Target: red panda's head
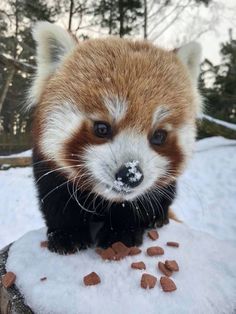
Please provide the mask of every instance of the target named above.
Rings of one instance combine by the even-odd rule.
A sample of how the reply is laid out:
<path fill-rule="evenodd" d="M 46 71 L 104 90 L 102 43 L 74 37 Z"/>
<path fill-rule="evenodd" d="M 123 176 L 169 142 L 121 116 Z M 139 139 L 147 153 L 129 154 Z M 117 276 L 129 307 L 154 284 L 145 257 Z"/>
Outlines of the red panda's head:
<path fill-rule="evenodd" d="M 135 41 L 113 38 L 88 40 L 79 43 L 68 33 L 57 26 L 42 21 L 35 27 L 34 36 L 37 43 L 37 73 L 30 92 L 31 103 L 36 105 L 34 124 L 34 145 L 45 159 L 49 159 L 60 172 L 77 187 L 87 189 L 110 200 L 132 200 L 148 192 L 174 181 L 184 168 L 187 160 L 192 152 L 196 128 L 195 121 L 200 108 L 200 102 L 197 90 L 197 78 L 200 55 L 199 44 L 191 43 L 181 48 L 176 52 L 163 50 L 146 41 Z"/>

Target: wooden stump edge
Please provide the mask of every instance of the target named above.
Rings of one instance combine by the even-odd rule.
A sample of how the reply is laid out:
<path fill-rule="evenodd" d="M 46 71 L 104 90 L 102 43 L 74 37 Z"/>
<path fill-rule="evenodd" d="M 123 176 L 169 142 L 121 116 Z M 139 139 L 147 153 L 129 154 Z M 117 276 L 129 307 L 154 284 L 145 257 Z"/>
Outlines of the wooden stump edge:
<path fill-rule="evenodd" d="M 10 288 L 6 289 L 2 284 L 1 278 L 6 272 L 6 262 L 8 257 L 8 253 L 11 246 L 11 244 L 2 249 L 1 251 L 0 249 L 0 314 L 34 314 L 34 313 L 30 308 L 29 306 L 25 305 L 24 301 L 24 297 L 21 294 L 16 285 L 14 285 Z"/>

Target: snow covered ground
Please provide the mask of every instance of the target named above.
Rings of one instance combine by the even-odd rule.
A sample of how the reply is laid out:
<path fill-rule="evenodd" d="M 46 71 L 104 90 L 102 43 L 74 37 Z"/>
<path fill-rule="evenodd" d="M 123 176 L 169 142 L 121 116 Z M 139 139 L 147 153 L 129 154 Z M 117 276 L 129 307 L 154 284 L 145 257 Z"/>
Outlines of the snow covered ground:
<path fill-rule="evenodd" d="M 14 154 L 13 154 L 7 157 L 9 157 L 31 157 L 32 153 L 32 150 L 28 150 L 20 153 Z M 2 158 L 4 158 L 7 156 L 0 156 L 0 160 Z"/>
<path fill-rule="evenodd" d="M 44 230 L 30 233 L 17 242 L 11 251 L 8 268 L 18 273 L 17 283 L 25 293 L 27 301 L 40 313 L 48 313 L 44 303 L 50 298 L 55 300 L 50 313 L 63 313 L 68 312 L 63 306 L 70 300 L 71 304 L 70 313 L 90 313 L 124 313 L 124 308 L 127 313 L 194 313 L 233 313 L 236 307 L 236 164 L 236 141 L 216 137 L 209 139 L 202 140 L 197 143 L 195 155 L 188 168 L 180 180 L 178 196 L 173 207 L 179 217 L 186 222 L 182 226 L 173 222 L 160 230 L 160 245 L 163 245 L 165 240 L 178 240 L 181 244 L 180 250 L 167 249 L 163 259 L 171 258 L 178 260 L 181 266 L 181 271 L 173 277 L 178 287 L 177 291 L 171 294 L 163 294 L 159 287 L 151 291 L 142 291 L 139 287 L 140 272 L 134 271 L 129 268 L 131 257 L 121 262 L 104 263 L 91 250 L 68 257 L 60 257 L 39 248 L 38 242 L 44 238 Z M 0 248 L 18 238 L 27 231 L 43 226 L 43 222 L 37 209 L 37 204 L 33 182 L 31 168 L 19 168 L 0 172 Z M 91 271 L 99 271 L 103 281 L 100 286 L 85 288 L 82 283 L 82 277 Z M 144 254 L 134 260 L 145 260 L 148 266 L 148 272 L 160 277 L 155 267 L 157 260 L 148 259 Z M 63 300 L 60 304 L 60 309 L 56 312 L 55 305 L 59 300 Z M 39 279 L 44 276 L 48 276 L 48 280 L 42 284 Z M 143 247 L 146 248 L 149 244 L 147 239 Z M 27 268 L 24 276 L 19 273 Z M 56 269 L 50 265 L 57 265 Z M 37 263 L 37 272 L 34 268 Z"/>
<path fill-rule="evenodd" d="M 169 225 L 159 229 L 159 239 L 154 242 L 146 236 L 140 255 L 125 258 L 124 260 L 107 262 L 103 260 L 91 249 L 68 256 L 60 256 L 40 247 L 40 241 L 46 239 L 45 230 L 31 232 L 15 243 L 10 252 L 7 265 L 8 270 L 17 273 L 17 285 L 24 294 L 28 304 L 39 314 L 92 314 L 96 313 L 109 314 L 121 314 L 125 313 L 132 314 L 155 314 L 159 313 L 168 314 L 233 314 L 236 307 L 236 282 L 235 278 L 236 268 L 235 258 L 236 254 L 236 249 L 230 241 L 217 241 L 211 236 L 201 232 L 192 230 L 186 226 L 172 221 Z M 162 275 L 157 268 L 158 261 L 163 261 L 175 259 L 179 263 L 180 271 L 173 274 L 172 278 L 177 286 L 177 290 L 171 293 L 165 293 L 161 290 L 159 280 Z M 143 273 L 148 273 L 158 277 L 158 282 L 155 288 L 151 290 L 145 290 L 140 287 L 140 280 Z M 94 271 L 101 277 L 101 284 L 87 288 L 83 283 L 83 277 Z M 162 256 L 156 257 L 146 256 L 146 248 L 154 245 L 160 245 L 166 253 Z M 131 262 L 144 261 L 147 267 L 145 271 L 131 269 Z M 172 240 L 180 241 L 180 248 L 167 247 L 166 242 Z M 44 277 L 48 278 L 44 281 L 39 280 Z"/>

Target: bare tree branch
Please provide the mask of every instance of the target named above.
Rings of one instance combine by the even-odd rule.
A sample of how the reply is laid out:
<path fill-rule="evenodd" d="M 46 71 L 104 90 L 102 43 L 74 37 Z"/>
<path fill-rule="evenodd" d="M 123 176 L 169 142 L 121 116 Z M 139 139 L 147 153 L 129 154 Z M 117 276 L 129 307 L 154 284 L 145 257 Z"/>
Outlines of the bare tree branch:
<path fill-rule="evenodd" d="M 187 4 L 181 8 L 174 18 L 162 29 L 162 31 L 157 34 L 153 39 L 154 40 L 155 40 L 161 36 L 165 31 L 173 25 L 173 24 L 179 17 L 188 6 L 190 4 L 191 0 L 189 0 Z"/>
<path fill-rule="evenodd" d="M 5 57 L 3 54 L 0 54 L 0 63 L 7 67 L 13 67 L 26 73 L 34 73 L 35 69 L 35 67 L 29 64 L 22 62 L 18 60 L 13 60 L 15 59 Z"/>
<path fill-rule="evenodd" d="M 158 21 L 157 22 L 152 28 L 149 32 L 149 35 L 151 35 L 151 34 L 156 28 L 158 26 L 162 23 L 177 10 L 180 6 L 180 4 L 182 0 L 179 0 L 175 7 L 171 10 Z M 158 11 L 155 13 L 158 14 Z M 150 17 L 149 18 L 150 20 Z"/>
<path fill-rule="evenodd" d="M 74 12 L 74 1 L 72 0 L 70 0 L 69 16 L 68 25 L 68 30 L 71 31 L 72 21 L 73 16 Z"/>

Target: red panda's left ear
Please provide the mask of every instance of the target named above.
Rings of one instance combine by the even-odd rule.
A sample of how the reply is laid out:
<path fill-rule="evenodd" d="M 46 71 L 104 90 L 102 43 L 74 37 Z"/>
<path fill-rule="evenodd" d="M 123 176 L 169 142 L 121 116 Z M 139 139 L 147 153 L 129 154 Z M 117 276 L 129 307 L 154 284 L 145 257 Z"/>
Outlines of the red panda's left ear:
<path fill-rule="evenodd" d="M 199 43 L 195 42 L 191 42 L 179 48 L 174 50 L 179 58 L 182 62 L 182 63 L 186 65 L 189 71 L 191 77 L 193 81 L 193 83 L 197 83 L 198 76 L 200 71 L 201 53 L 202 51 L 201 46 Z"/>

